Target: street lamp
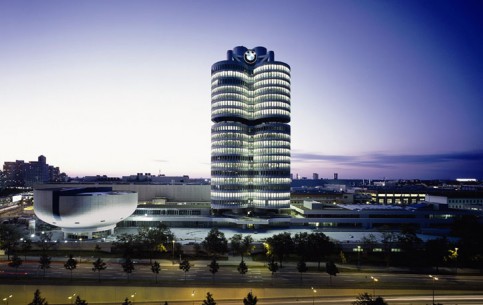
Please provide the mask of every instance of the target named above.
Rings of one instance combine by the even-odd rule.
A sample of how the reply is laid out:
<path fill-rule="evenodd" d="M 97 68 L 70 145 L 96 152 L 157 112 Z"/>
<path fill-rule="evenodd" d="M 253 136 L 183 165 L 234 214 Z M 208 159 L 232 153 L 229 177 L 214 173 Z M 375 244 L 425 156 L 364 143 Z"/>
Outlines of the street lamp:
<path fill-rule="evenodd" d="M 3 301 L 6 302 L 6 305 L 10 304 L 9 303 L 9 299 L 13 297 L 13 295 L 9 295 L 8 297 L 3 298 Z"/>
<path fill-rule="evenodd" d="M 317 291 L 317 290 L 313 288 L 315 287 L 311 287 L 312 290 L 314 294 L 313 295 L 313 305 L 314 305 L 315 299 L 315 295 Z"/>
<path fill-rule="evenodd" d="M 76 295 L 76 293 L 73 294 L 67 298 L 69 299 L 71 304 L 73 304 L 73 299 Z"/>
<path fill-rule="evenodd" d="M 191 294 L 192 298 L 192 304 L 194 305 L 194 301 L 195 291 L 194 289 Z"/>
<path fill-rule="evenodd" d="M 432 304 L 434 305 L 435 303 L 435 292 L 434 285 L 435 281 L 439 280 L 438 277 L 435 277 L 431 275 L 428 276 L 432 279 Z"/>
<path fill-rule="evenodd" d="M 360 253 L 362 250 L 362 249 L 360 245 L 357 246 L 358 258 L 357 269 L 360 270 Z"/>
<path fill-rule="evenodd" d="M 457 247 L 455 247 L 455 253 L 454 251 L 455 259 L 455 274 L 457 274 L 458 262 L 458 252 L 459 248 Z"/>
<path fill-rule="evenodd" d="M 372 276 L 371 277 L 371 278 L 373 282 L 373 295 L 375 298 L 375 290 L 376 282 L 380 281 L 376 278 Z"/>
<path fill-rule="evenodd" d="M 173 246 L 172 244 L 172 259 L 174 265 L 174 257 L 175 245 L 175 241 L 173 238 L 172 242 Z"/>
<path fill-rule="evenodd" d="M 136 296 L 136 292 L 135 292 L 131 295 L 132 303 L 133 305 L 134 303 L 134 297 Z"/>

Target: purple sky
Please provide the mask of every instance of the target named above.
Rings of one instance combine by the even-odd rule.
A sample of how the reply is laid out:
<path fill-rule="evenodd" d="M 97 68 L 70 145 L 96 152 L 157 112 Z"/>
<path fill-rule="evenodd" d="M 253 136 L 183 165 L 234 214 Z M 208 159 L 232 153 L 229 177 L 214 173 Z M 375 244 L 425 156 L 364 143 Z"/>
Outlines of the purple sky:
<path fill-rule="evenodd" d="M 276 58 L 292 66 L 292 173 L 310 177 L 315 171 L 322 177 L 330 177 L 337 171 L 340 178 L 432 178 L 483 177 L 483 2 L 479 1 L 231 1 L 0 1 L 0 88 L 1 138 L 0 161 L 35 160 L 40 153 L 70 176 L 104 174 L 115 176 L 144 172 L 210 177 L 210 67 L 215 62 L 224 59 L 227 50 L 239 45 L 248 47 L 263 46 L 275 52 Z"/>

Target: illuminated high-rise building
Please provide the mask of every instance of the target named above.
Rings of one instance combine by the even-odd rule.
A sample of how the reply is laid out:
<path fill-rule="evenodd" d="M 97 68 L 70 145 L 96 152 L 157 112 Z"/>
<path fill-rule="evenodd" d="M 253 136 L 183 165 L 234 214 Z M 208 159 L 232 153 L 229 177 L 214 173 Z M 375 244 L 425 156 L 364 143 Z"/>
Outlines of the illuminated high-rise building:
<path fill-rule="evenodd" d="M 212 145 L 211 158 L 211 204 L 213 209 L 277 209 L 289 207 L 290 199 L 290 111 L 290 66 L 280 61 L 275 61 L 274 52 L 262 47 L 250 49 L 240 46 L 227 52 L 227 59 L 213 64 L 211 71 L 211 92 L 212 120 L 211 141 Z"/>

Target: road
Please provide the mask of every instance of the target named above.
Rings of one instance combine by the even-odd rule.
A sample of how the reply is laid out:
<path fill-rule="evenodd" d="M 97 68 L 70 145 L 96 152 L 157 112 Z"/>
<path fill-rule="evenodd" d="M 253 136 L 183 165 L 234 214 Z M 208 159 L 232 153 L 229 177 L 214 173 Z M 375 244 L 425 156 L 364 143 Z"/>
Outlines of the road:
<path fill-rule="evenodd" d="M 9 305 L 25 304 L 31 301 L 35 287 L 40 287 L 50 304 L 68 304 L 67 297 L 77 292 L 91 304 L 120 304 L 126 296 L 134 295 L 133 300 L 136 305 L 163 304 L 164 300 L 168 300 L 170 305 L 200 304 L 207 291 L 213 292 L 218 305 L 242 304 L 241 300 L 251 290 L 260 298 L 259 305 L 270 304 L 321 304 L 331 305 L 351 304 L 359 293 L 365 292 L 376 295 L 380 295 L 391 304 L 431 304 L 433 288 L 436 302 L 446 304 L 483 304 L 483 277 L 475 275 L 438 275 L 438 281 L 434 281 L 426 274 L 419 274 L 384 272 L 375 273 L 344 270 L 331 280 L 326 273 L 311 271 L 300 275 L 293 263 L 289 263 L 273 276 L 263 262 L 246 261 L 249 269 L 246 275 L 239 274 L 236 268 L 239 262 L 239 258 L 230 257 L 228 261 L 219 261 L 220 268 L 213 278 L 207 267 L 210 261 L 192 261 L 193 266 L 186 274 L 179 269 L 179 265 L 167 260 L 160 260 L 161 270 L 156 283 L 148 261 L 135 264 L 135 269 L 128 279 L 118 259 L 106 259 L 107 269 L 100 272 L 101 285 L 98 281 L 98 273 L 92 270 L 94 258 L 83 258 L 72 273 L 74 279 L 70 280 L 70 271 L 66 270 L 63 265 L 67 258 L 54 258 L 50 269 L 44 271 L 39 269 L 38 257 L 28 257 L 18 270 L 8 266 L 6 260 L 0 261 L 0 291 L 5 294 L 1 298 L 11 294 L 16 295 L 9 301 Z M 62 284 L 61 295 L 58 286 Z M 370 277 L 377 277 L 377 282 Z"/>
<path fill-rule="evenodd" d="M 219 261 L 220 269 L 213 277 L 208 268 L 209 261 L 192 261 L 192 268 L 186 273 L 179 269 L 179 265 L 167 260 L 160 260 L 161 270 L 158 276 L 159 284 L 170 286 L 182 285 L 187 286 L 205 285 L 259 287 L 304 287 L 363 288 L 376 295 L 378 289 L 388 289 L 404 287 L 412 289 L 428 289 L 443 290 L 448 289 L 483 290 L 483 277 L 475 275 L 438 275 L 438 281 L 434 281 L 426 274 L 419 274 L 384 272 L 373 273 L 352 271 L 342 271 L 338 276 L 330 278 L 326 273 L 313 271 L 300 274 L 293 264 L 286 264 L 284 268 L 272 275 L 263 262 L 246 261 L 249 269 L 245 275 L 238 274 L 237 268 L 240 259 L 231 257 L 228 261 Z M 51 264 L 51 268 L 44 270 L 39 269 L 38 257 L 29 257 L 17 270 L 8 266 L 6 261 L 0 261 L 0 281 L 7 279 L 14 279 L 18 281 L 25 281 L 39 279 L 61 279 L 70 280 L 70 272 L 64 268 L 64 263 L 68 258 L 56 258 Z M 100 275 L 101 282 L 128 282 L 128 275 L 124 272 L 118 259 L 106 259 L 107 268 L 99 273 L 92 270 L 94 258 L 83 258 L 72 273 L 74 283 L 83 283 L 97 280 Z M 134 283 L 155 284 L 155 276 L 148 261 L 135 264 L 135 270 L 129 276 L 129 281 Z M 372 280 L 371 276 L 377 277 L 377 282 Z"/>

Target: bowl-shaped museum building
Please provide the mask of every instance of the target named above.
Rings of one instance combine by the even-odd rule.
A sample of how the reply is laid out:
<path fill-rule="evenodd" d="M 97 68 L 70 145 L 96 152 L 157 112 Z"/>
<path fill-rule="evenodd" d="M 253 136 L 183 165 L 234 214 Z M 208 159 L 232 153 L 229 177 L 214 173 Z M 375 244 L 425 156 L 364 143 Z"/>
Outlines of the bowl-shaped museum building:
<path fill-rule="evenodd" d="M 98 236 L 112 234 L 117 223 L 122 221 L 133 213 L 137 207 L 138 199 L 138 193 L 130 191 L 113 191 L 111 187 L 89 187 L 87 188 L 62 188 L 38 189 L 34 190 L 34 211 L 36 216 L 42 221 L 61 228 L 66 238 L 72 236 L 92 238 L 94 233 Z"/>

